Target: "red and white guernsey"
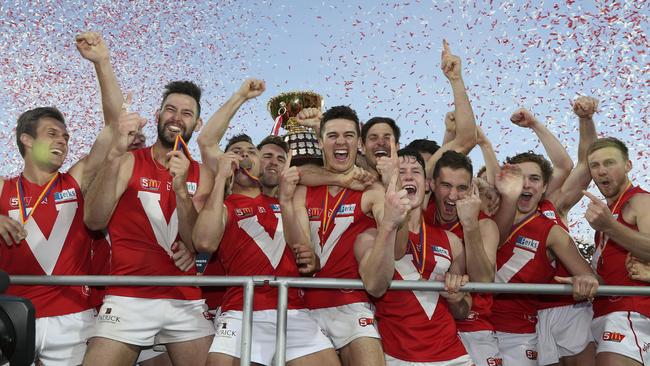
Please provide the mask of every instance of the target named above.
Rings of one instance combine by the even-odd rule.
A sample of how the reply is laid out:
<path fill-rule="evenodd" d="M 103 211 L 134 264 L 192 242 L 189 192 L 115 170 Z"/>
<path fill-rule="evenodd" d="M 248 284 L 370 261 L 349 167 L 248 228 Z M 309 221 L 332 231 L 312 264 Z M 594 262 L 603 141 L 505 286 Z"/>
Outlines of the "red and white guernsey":
<path fill-rule="evenodd" d="M 261 194 L 254 198 L 237 194 L 231 194 L 224 201 L 228 211 L 228 222 L 216 255 L 223 265 L 226 275 L 231 276 L 248 276 L 263 275 L 293 277 L 300 277 L 293 255 L 285 242 L 280 207 L 277 199 Z M 265 286 L 256 288 L 254 294 L 254 311 L 261 310 L 276 309 L 278 289 L 274 287 Z M 238 286 L 228 288 L 224 297 L 221 307 L 221 311 L 236 310 L 241 311 L 243 307 L 243 288 Z M 289 288 L 288 309 L 306 308 L 297 288 Z M 206 272 L 213 264 L 209 263 Z M 217 259 L 213 255 L 211 262 Z"/>
<path fill-rule="evenodd" d="M 111 265 L 111 275 L 159 276 L 163 275 L 184 276 L 193 276 L 197 274 L 194 268 L 185 273 L 176 267 L 172 258 L 171 245 L 180 238 L 178 232 L 178 220 L 176 208 L 176 197 L 172 184 L 172 178 L 169 171 L 154 161 L 150 147 L 131 151 L 134 157 L 134 168 L 126 189 L 117 204 L 108 226 L 112 246 Z M 106 294 L 113 295 L 146 298 L 197 300 L 201 298 L 201 291 L 198 287 L 148 286 L 110 286 Z M 195 193 L 199 182 L 200 168 L 197 162 L 191 161 L 187 179 L 187 185 L 190 196 Z"/>
<path fill-rule="evenodd" d="M 492 294 L 486 293 L 472 293 L 472 306 L 465 320 L 456 320 L 456 324 L 459 332 L 492 331 L 495 329 L 489 319 L 491 314 L 492 300 Z M 453 233 L 464 241 L 464 233 L 463 228 L 458 220 L 452 223 L 442 224 L 437 223 L 435 217 L 436 206 L 435 205 L 435 200 L 431 197 L 424 214 L 425 222 L 429 225 L 435 226 Z M 479 221 L 486 219 L 493 220 L 490 216 L 486 215 L 483 211 L 479 211 Z"/>
<path fill-rule="evenodd" d="M 597 230 L 595 237 L 596 249 L 592 258 L 592 266 L 597 274 L 601 276 L 605 285 L 640 286 L 648 286 L 648 283 L 630 279 L 624 263 L 629 252 L 607 236 Z M 593 303 L 594 318 L 618 311 L 630 311 L 637 312 L 650 318 L 650 297 L 644 296 L 612 296 L 608 297 L 598 296 Z M 647 194 L 648 192 L 638 187 L 634 187 L 630 185 L 615 204 L 610 205 L 610 209 L 618 222 L 633 230 L 638 231 L 638 227 L 624 221 L 622 211 L 628 201 L 636 194 Z"/>
<path fill-rule="evenodd" d="M 450 360 L 463 356 L 467 353 L 457 334 L 456 326 L 445 299 L 439 296 L 439 292 L 407 290 L 403 291 L 387 291 L 385 295 L 375 301 L 376 307 L 375 317 L 385 353 L 400 360 L 415 362 L 437 362 Z M 435 281 L 435 274 L 444 276 L 453 260 L 452 252 L 447 235 L 442 229 L 424 225 L 426 236 L 410 232 L 409 239 L 423 251 L 415 254 L 409 245 L 405 256 L 395 263 L 395 273 L 392 280 L 421 280 L 420 270 L 422 270 L 422 278 Z M 419 246 L 421 237 L 426 237 L 426 245 Z"/>
<path fill-rule="evenodd" d="M 376 226 L 374 218 L 369 217 L 362 211 L 361 202 L 363 192 L 346 189 L 341 190 L 337 195 L 331 196 L 327 186 L 319 186 L 315 187 L 307 187 L 306 198 L 306 205 L 310 222 L 311 240 L 315 250 L 320 259 L 321 269 L 314 277 L 360 279 L 357 263 L 354 252 L 354 244 L 357 236 L 365 230 Z M 366 292 L 361 290 L 325 289 L 306 289 L 305 296 L 307 307 L 311 309 L 332 307 L 360 302 L 370 302 Z M 326 209 L 328 213 L 327 217 L 322 214 Z"/>
<path fill-rule="evenodd" d="M 225 294 L 228 288 L 221 286 L 202 286 L 201 288 L 203 297 L 206 301 L 209 310 L 213 310 L 218 308 L 222 305 Z M 202 275 L 213 276 L 225 276 L 226 272 L 221 262 L 217 257 L 217 253 L 213 253 L 209 258 Z"/>
<path fill-rule="evenodd" d="M 555 270 L 548 259 L 546 243 L 551 228 L 556 225 L 553 221 L 535 211 L 532 215 L 516 225 L 506 241 L 497 252 L 497 271 L 494 282 L 509 283 L 548 283 L 554 274 Z M 494 296 L 491 319 L 496 331 L 511 333 L 535 333 L 535 326 L 537 321 L 538 299 L 536 295 L 511 294 L 499 294 Z"/>
<path fill-rule="evenodd" d="M 83 223 L 83 212 L 84 203 L 80 188 L 74 178 L 66 173 L 59 173 L 46 196 L 24 225 L 27 235 L 26 239 L 14 246 L 0 245 L 0 268 L 12 275 L 90 275 L 90 258 L 91 233 Z M 86 286 L 10 286 L 6 294 L 27 298 L 34 304 L 37 318 L 63 315 L 83 311 L 91 308 L 95 305 L 90 297 L 90 289 Z M 0 197 L 0 214 L 8 216 L 21 223 L 17 185 L 18 176 L 5 181 Z M 47 186 L 39 186 L 21 177 L 27 213 L 31 212 L 39 196 Z"/>
<path fill-rule="evenodd" d="M 540 309 L 544 309 L 558 307 L 575 304 L 576 302 L 571 295 L 539 295 L 540 303 Z M 569 230 L 568 227 L 559 214 L 556 208 L 551 201 L 544 199 L 538 204 L 538 211 L 546 217 L 550 219 L 565 230 L 568 234 Z M 556 259 L 554 263 L 553 263 L 556 269 L 555 276 L 564 277 L 571 277 L 571 274 L 559 259 Z M 558 284 L 552 277 L 548 283 L 554 284 Z"/>

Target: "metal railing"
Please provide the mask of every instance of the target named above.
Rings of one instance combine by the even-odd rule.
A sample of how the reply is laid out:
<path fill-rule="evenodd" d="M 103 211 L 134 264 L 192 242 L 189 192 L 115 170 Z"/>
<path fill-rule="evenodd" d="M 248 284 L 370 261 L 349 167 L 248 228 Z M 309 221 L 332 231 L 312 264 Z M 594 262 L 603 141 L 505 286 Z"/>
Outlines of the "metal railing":
<path fill-rule="evenodd" d="M 326 278 L 306 278 L 263 276 L 97 276 L 35 276 L 17 275 L 10 277 L 12 285 L 78 285 L 101 286 L 113 285 L 126 286 L 244 286 L 244 292 L 240 365 L 245 366 L 250 365 L 251 338 L 253 319 L 252 315 L 254 291 L 255 286 L 269 286 L 278 287 L 277 323 L 275 365 L 286 365 L 286 342 L 288 295 L 288 287 L 343 289 L 364 289 L 362 280 Z M 460 289 L 464 292 L 537 294 L 572 294 L 572 285 L 554 284 L 539 284 L 479 283 L 469 282 Z M 650 296 L 650 286 L 609 286 L 603 285 L 598 288 L 598 296 Z M 444 291 L 444 282 L 403 280 L 392 282 L 388 290 Z"/>

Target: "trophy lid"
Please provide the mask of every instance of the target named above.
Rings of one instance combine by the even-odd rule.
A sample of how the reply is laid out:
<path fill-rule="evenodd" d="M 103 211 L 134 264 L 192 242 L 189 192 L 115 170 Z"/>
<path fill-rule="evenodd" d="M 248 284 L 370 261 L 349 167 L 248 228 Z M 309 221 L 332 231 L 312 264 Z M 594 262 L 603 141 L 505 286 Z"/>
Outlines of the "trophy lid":
<path fill-rule="evenodd" d="M 293 91 L 282 93 L 270 99 L 267 104 L 267 108 L 274 120 L 281 114 L 285 114 L 289 117 L 295 116 L 304 108 L 322 108 L 324 103 L 323 97 L 317 93 L 310 91 Z"/>

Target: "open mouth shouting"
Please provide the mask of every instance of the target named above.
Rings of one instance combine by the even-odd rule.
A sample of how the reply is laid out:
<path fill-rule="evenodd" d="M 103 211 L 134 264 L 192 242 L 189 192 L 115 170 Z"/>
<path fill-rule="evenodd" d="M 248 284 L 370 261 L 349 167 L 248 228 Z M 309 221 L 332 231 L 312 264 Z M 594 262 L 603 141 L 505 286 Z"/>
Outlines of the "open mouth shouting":
<path fill-rule="evenodd" d="M 389 157 L 390 155 L 390 149 L 386 147 L 379 147 L 373 151 L 375 158 L 385 157 Z"/>
<path fill-rule="evenodd" d="M 62 149 L 55 148 L 51 148 L 53 149 L 50 149 L 50 153 L 52 154 L 60 157 L 63 156 L 64 152 Z"/>
<path fill-rule="evenodd" d="M 409 195 L 415 195 L 416 192 L 417 194 L 417 187 L 413 184 L 405 184 L 401 187 L 406 190 L 408 196 Z"/>
<path fill-rule="evenodd" d="M 334 151 L 334 157 L 337 162 L 343 162 L 347 161 L 348 155 L 348 150 L 346 149 L 337 149 L 335 150 Z"/>

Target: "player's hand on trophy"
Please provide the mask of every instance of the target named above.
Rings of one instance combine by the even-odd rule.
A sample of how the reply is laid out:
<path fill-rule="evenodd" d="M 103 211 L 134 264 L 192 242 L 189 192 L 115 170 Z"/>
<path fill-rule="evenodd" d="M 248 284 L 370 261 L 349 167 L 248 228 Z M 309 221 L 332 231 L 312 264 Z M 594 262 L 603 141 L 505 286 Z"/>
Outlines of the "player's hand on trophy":
<path fill-rule="evenodd" d="M 278 197 L 279 201 L 284 203 L 291 202 L 295 193 L 296 187 L 300 180 L 300 174 L 298 168 L 295 166 L 291 166 L 292 155 L 290 151 L 285 162 L 282 172 L 280 174 L 279 192 Z"/>
<path fill-rule="evenodd" d="M 174 150 L 167 153 L 166 157 L 168 162 L 169 172 L 173 179 L 172 181 L 174 192 L 187 194 L 187 178 L 190 165 L 190 161 L 183 150 Z"/>
<path fill-rule="evenodd" d="M 455 274 L 448 272 L 444 276 L 439 274 L 435 274 L 435 280 L 440 282 L 444 281 L 445 285 L 445 291 L 441 291 L 440 295 L 447 300 L 448 303 L 456 304 L 463 300 L 465 296 L 465 292 L 460 292 L 460 288 L 470 281 L 468 275 L 463 275 Z"/>
<path fill-rule="evenodd" d="M 393 176 L 399 176 L 399 161 L 397 155 L 397 145 L 394 136 L 390 136 L 389 141 L 389 156 L 382 156 L 376 159 L 376 169 L 380 176 L 384 187 L 388 186 L 390 181 Z"/>
<path fill-rule="evenodd" d="M 246 79 L 242 84 L 239 89 L 237 93 L 242 97 L 247 100 L 254 98 L 262 94 L 265 90 L 265 83 L 263 80 L 255 79 Z"/>
<path fill-rule="evenodd" d="M 190 270 L 195 264 L 195 254 L 188 250 L 184 243 L 181 241 L 177 241 L 172 244 L 171 249 L 173 253 L 171 258 L 174 262 L 175 266 L 184 272 Z"/>
<path fill-rule="evenodd" d="M 296 116 L 296 120 L 300 126 L 313 128 L 316 132 L 320 126 L 320 122 L 322 114 L 321 110 L 318 108 L 303 108 Z"/>
<path fill-rule="evenodd" d="M 529 128 L 535 127 L 533 125 L 540 123 L 534 116 L 531 112 L 524 108 L 519 108 L 512 114 L 510 118 L 511 122 L 520 127 Z"/>
<path fill-rule="evenodd" d="M 75 41 L 77 49 L 82 57 L 96 64 L 109 61 L 109 50 L 100 33 L 94 32 L 82 32 L 76 36 Z"/>
<path fill-rule="evenodd" d="M 4 242 L 7 246 L 18 245 L 21 241 L 25 239 L 27 235 L 26 231 L 23 226 L 17 221 L 7 216 L 0 215 L 0 237 Z"/>
<path fill-rule="evenodd" d="M 450 49 L 449 45 L 447 41 L 443 39 L 443 49 L 441 55 L 441 68 L 445 76 L 451 81 L 453 81 L 461 79 L 461 59 L 457 55 L 453 55 Z"/>
<path fill-rule="evenodd" d="M 597 112 L 598 108 L 599 101 L 595 98 L 587 96 L 579 96 L 573 103 L 572 108 L 573 106 L 573 112 L 580 118 L 592 118 L 593 114 Z"/>
<path fill-rule="evenodd" d="M 239 168 L 239 163 L 242 159 L 242 157 L 230 151 L 222 154 L 219 154 L 217 160 L 217 172 L 216 176 L 227 179 L 233 176 L 235 171 Z"/>
<path fill-rule="evenodd" d="M 296 262 L 298 269 L 299 273 L 304 276 L 311 276 L 320 270 L 320 262 L 319 258 L 315 253 L 313 249 L 310 245 L 306 244 L 299 243 L 292 246 L 295 256 Z"/>
<path fill-rule="evenodd" d="M 408 214 L 411 209 L 411 204 L 405 189 L 398 190 L 397 185 L 398 177 L 397 173 L 390 178 L 384 199 L 384 215 L 380 225 L 386 229 L 384 230 L 395 230 L 405 221 Z"/>

